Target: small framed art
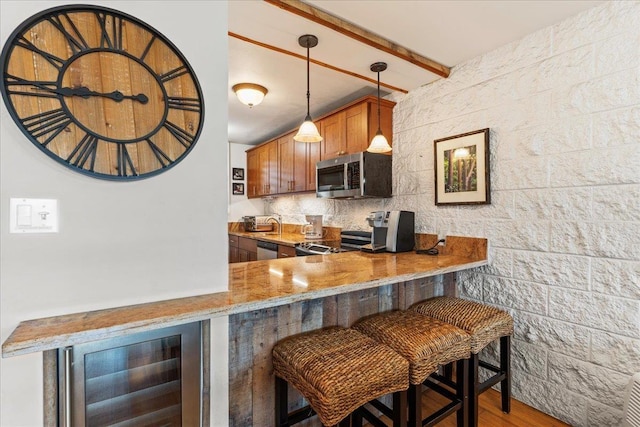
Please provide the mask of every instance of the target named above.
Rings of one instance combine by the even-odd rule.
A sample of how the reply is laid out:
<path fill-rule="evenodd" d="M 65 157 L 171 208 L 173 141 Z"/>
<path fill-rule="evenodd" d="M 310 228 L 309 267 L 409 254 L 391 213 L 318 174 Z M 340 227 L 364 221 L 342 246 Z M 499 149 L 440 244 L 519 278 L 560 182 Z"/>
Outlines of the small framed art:
<path fill-rule="evenodd" d="M 244 195 L 244 183 L 232 183 L 232 194 L 235 195 Z"/>
<path fill-rule="evenodd" d="M 244 168 L 232 168 L 232 179 L 235 180 L 244 180 Z"/>
<path fill-rule="evenodd" d="M 435 176 L 435 205 L 490 204 L 489 145 L 490 130 L 488 128 L 453 136 L 434 140 Z"/>

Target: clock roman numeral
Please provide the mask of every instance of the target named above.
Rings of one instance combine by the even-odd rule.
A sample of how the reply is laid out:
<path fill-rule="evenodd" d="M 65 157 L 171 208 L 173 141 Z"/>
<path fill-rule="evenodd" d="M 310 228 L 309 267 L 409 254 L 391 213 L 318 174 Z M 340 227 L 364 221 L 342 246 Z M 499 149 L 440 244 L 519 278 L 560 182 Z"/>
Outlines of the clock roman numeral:
<path fill-rule="evenodd" d="M 159 76 L 160 81 L 163 83 L 188 73 L 188 68 L 184 65 L 181 66 L 169 71 L 166 73 Z"/>
<path fill-rule="evenodd" d="M 200 100 L 196 98 L 169 97 L 167 99 L 167 104 L 169 108 L 180 110 L 198 112 L 198 114 L 201 110 Z"/>
<path fill-rule="evenodd" d="M 58 57 L 42 50 L 38 48 L 25 38 L 22 36 L 15 42 L 16 46 L 22 47 L 38 54 L 45 59 L 56 68 L 60 70 L 66 61 Z"/>
<path fill-rule="evenodd" d="M 47 134 L 52 133 L 42 144 L 44 147 L 69 125 L 72 121 L 62 109 L 57 109 L 46 112 L 37 114 L 20 120 L 25 128 L 34 138 L 38 138 Z"/>
<path fill-rule="evenodd" d="M 137 176 L 138 174 L 134 166 L 131 158 L 125 144 L 117 144 L 117 162 L 118 176 Z"/>
<path fill-rule="evenodd" d="M 96 15 L 101 28 L 100 47 L 121 50 L 123 49 L 123 22 L 122 18 L 104 13 L 97 12 Z M 109 17 L 111 19 L 110 32 L 109 30 L 107 21 Z"/>
<path fill-rule="evenodd" d="M 33 96 L 47 98 L 59 98 L 54 92 L 57 88 L 57 83 L 54 81 L 33 81 L 14 76 L 7 73 L 5 76 L 5 85 L 7 88 L 7 93 L 15 95 Z M 24 90 L 26 86 L 33 86 L 30 91 Z M 15 86 L 18 89 L 10 89 Z"/>
<path fill-rule="evenodd" d="M 169 157 L 150 139 L 146 139 L 146 141 L 149 145 L 152 151 L 159 162 L 162 166 L 164 168 L 173 162 L 170 157 Z"/>
<path fill-rule="evenodd" d="M 65 38 L 74 55 L 78 53 L 89 49 L 88 45 L 75 25 L 71 20 L 66 13 L 61 13 L 56 16 L 52 16 L 47 19 L 54 27 L 58 29 Z M 66 29 L 63 21 L 65 21 L 73 33 L 73 35 Z"/>
<path fill-rule="evenodd" d="M 194 140 L 194 136 L 189 133 L 171 122 L 167 120 L 163 126 L 186 148 L 189 148 L 192 144 Z"/>
<path fill-rule="evenodd" d="M 140 55 L 140 60 L 143 61 L 148 53 L 150 51 L 151 47 L 156 39 L 156 35 L 153 35 L 149 42 L 145 48 L 141 56 Z"/>
<path fill-rule="evenodd" d="M 88 170 L 94 171 L 97 151 L 99 141 L 97 137 L 87 134 L 85 135 L 67 158 L 66 161 L 71 164 L 80 168 L 84 168 L 84 166 L 89 159 L 91 159 Z"/>

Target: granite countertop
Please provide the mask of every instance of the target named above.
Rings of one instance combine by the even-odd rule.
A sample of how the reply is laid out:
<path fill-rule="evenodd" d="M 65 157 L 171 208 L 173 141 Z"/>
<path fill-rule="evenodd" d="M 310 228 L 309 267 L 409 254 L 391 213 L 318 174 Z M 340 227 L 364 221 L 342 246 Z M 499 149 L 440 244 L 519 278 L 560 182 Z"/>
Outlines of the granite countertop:
<path fill-rule="evenodd" d="M 303 242 L 309 242 L 301 232 L 302 225 L 296 224 L 283 224 L 282 235 L 277 230 L 277 225 L 275 225 L 275 231 L 263 232 L 249 232 L 245 231 L 241 223 L 229 223 L 228 232 L 231 235 L 269 242 L 292 247 Z M 340 242 L 340 233 L 341 229 L 336 227 L 323 227 L 324 233 L 324 237 L 316 241 L 329 245 L 335 245 L 339 246 Z"/>
<path fill-rule="evenodd" d="M 237 263 L 229 265 L 229 291 L 102 310 L 22 321 L 2 345 L 2 357 L 8 357 L 37 352 L 169 326 L 308 300 L 468 269 L 487 264 L 487 239 L 447 237 L 447 245 L 438 256 L 421 255 L 414 252 L 398 253 L 372 253 L 355 252 Z"/>

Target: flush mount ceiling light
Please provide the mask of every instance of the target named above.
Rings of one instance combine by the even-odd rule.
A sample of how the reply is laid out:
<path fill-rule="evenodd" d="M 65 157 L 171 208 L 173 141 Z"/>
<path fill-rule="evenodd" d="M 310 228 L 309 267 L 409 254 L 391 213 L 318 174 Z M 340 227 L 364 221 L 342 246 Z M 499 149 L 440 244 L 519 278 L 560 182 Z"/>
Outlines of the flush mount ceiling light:
<path fill-rule="evenodd" d="M 298 132 L 294 137 L 295 141 L 311 143 L 317 142 L 321 142 L 323 139 L 319 133 L 317 127 L 313 122 L 310 115 L 310 101 L 309 78 L 309 63 L 310 65 L 309 49 L 316 46 L 318 43 L 318 38 L 313 35 L 304 35 L 298 38 L 299 45 L 307 49 L 307 114 Z"/>
<path fill-rule="evenodd" d="M 387 140 L 382 133 L 380 121 L 380 72 L 381 72 L 387 69 L 387 64 L 383 62 L 377 62 L 371 65 L 370 70 L 377 73 L 377 102 L 378 124 L 378 129 L 367 150 L 368 152 L 377 153 L 386 153 L 392 151 L 392 149 Z"/>
<path fill-rule="evenodd" d="M 241 103 L 249 106 L 250 108 L 261 103 L 268 92 L 266 88 L 260 85 L 251 83 L 240 83 L 233 86 L 232 89 L 236 94 Z"/>

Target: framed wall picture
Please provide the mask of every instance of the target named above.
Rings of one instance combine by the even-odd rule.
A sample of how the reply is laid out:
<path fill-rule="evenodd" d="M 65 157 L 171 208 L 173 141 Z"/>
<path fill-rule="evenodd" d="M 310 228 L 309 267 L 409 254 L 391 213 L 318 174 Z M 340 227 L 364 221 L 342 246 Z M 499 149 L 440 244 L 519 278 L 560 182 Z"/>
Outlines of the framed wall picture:
<path fill-rule="evenodd" d="M 490 130 L 487 128 L 445 138 L 434 140 L 435 178 L 435 205 L 490 204 L 489 148 Z"/>
<path fill-rule="evenodd" d="M 235 195 L 244 195 L 244 183 L 232 183 L 232 194 Z"/>
<path fill-rule="evenodd" d="M 232 179 L 235 180 L 244 180 L 244 168 L 232 168 Z"/>

